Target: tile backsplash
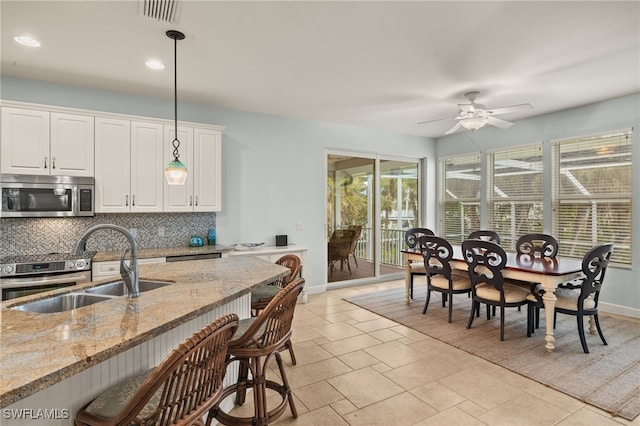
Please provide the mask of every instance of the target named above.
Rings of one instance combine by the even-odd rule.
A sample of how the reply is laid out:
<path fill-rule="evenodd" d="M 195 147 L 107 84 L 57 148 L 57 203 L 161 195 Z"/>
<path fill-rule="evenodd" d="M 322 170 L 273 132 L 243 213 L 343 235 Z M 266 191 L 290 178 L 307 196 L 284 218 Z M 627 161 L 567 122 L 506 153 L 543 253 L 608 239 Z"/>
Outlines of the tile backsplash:
<path fill-rule="evenodd" d="M 97 214 L 93 217 L 53 218 L 0 218 L 0 256 L 26 254 L 40 254 L 56 252 L 71 252 L 83 232 L 90 227 L 98 224 L 109 223 L 117 225 L 129 230 L 136 229 L 137 235 L 135 239 L 139 249 L 147 248 L 187 246 L 189 238 L 193 235 L 200 235 L 206 243 L 207 230 L 216 226 L 216 213 L 160 213 L 156 214 Z M 88 240 L 87 249 L 100 251 L 125 249 L 128 245 L 126 239 L 123 235 L 115 231 L 104 229 L 93 234 Z"/>

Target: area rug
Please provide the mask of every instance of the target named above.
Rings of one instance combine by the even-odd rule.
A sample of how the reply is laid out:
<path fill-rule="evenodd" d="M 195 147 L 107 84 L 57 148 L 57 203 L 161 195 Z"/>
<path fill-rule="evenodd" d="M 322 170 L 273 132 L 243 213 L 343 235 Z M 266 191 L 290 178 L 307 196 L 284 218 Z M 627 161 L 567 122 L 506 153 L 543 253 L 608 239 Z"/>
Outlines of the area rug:
<path fill-rule="evenodd" d="M 406 304 L 404 288 L 396 288 L 348 297 L 347 301 L 515 372 L 618 416 L 631 421 L 640 414 L 640 324 L 633 321 L 600 314 L 600 321 L 608 346 L 603 345 L 598 335 L 589 333 L 587 323 L 585 329 L 590 354 L 584 354 L 580 343 L 575 317 L 558 314 L 555 334 L 555 351 L 549 354 L 544 347 L 544 310 L 541 310 L 541 328 L 530 338 L 526 338 L 526 306 L 519 313 L 515 307 L 507 309 L 505 315 L 505 339 L 501 343 L 499 309 L 491 320 L 487 320 L 485 306 L 481 310 L 481 316 L 474 319 L 471 329 L 466 328 L 471 303 L 465 294 L 454 296 L 453 323 L 447 323 L 448 308 L 442 308 L 440 293 L 433 292 L 427 314 L 421 315 L 427 290 L 416 286 L 413 302 Z"/>

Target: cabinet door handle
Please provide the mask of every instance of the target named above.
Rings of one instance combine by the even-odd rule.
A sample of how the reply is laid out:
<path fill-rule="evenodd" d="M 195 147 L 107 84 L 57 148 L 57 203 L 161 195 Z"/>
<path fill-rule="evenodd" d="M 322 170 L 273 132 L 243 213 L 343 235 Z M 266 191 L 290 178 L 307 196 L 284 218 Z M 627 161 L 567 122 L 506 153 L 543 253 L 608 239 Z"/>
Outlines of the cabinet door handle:
<path fill-rule="evenodd" d="M 55 163 L 55 159 L 56 161 L 55 157 L 52 157 L 52 169 L 55 169 L 56 168 Z"/>
<path fill-rule="evenodd" d="M 47 158 L 45 155 L 44 160 L 44 169 L 47 169 Z"/>
<path fill-rule="evenodd" d="M 189 205 L 192 206 L 193 206 L 193 196 L 189 196 L 189 201 L 190 199 Z"/>
<path fill-rule="evenodd" d="M 135 206 L 135 194 L 133 194 L 132 197 L 132 206 Z"/>
<path fill-rule="evenodd" d="M 125 195 L 125 206 L 129 206 L 129 196 L 127 195 Z"/>
<path fill-rule="evenodd" d="M 198 206 L 198 196 L 195 196 L 195 205 Z"/>

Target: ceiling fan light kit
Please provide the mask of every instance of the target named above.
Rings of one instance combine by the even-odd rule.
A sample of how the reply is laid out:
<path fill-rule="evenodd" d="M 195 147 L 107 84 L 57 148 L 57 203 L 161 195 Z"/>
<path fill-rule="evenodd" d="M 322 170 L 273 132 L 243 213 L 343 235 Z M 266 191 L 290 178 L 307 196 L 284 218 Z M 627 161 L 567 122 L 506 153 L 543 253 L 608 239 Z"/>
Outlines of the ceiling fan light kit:
<path fill-rule="evenodd" d="M 480 93 L 479 91 L 465 92 L 464 96 L 469 100 L 469 104 L 458 104 L 458 116 L 420 122 L 417 124 L 425 124 L 435 122 L 453 120 L 458 120 L 455 125 L 443 134 L 447 135 L 455 132 L 461 127 L 473 132 L 483 127 L 488 124 L 502 129 L 506 129 L 514 124 L 510 122 L 496 117 L 495 115 L 508 113 L 523 109 L 529 109 L 534 108 L 529 104 L 523 104 L 515 105 L 493 109 L 487 109 L 484 105 L 474 102 Z"/>
<path fill-rule="evenodd" d="M 468 130 L 474 131 L 479 129 L 486 125 L 488 121 L 488 117 L 484 116 L 473 117 L 465 118 L 461 120 L 461 126 Z"/>

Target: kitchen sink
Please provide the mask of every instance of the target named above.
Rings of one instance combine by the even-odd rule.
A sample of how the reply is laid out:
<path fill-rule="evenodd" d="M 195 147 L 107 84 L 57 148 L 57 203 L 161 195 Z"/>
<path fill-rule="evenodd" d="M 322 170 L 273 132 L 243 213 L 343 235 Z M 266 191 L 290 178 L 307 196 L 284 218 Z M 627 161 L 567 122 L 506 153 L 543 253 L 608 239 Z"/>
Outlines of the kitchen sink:
<path fill-rule="evenodd" d="M 128 290 L 125 283 L 121 280 L 116 281 L 104 284 L 94 287 L 86 289 L 85 293 L 98 295 L 121 296 L 128 294 Z M 170 285 L 170 282 L 142 280 L 139 280 L 140 292 L 144 292 Z"/>
<path fill-rule="evenodd" d="M 11 307 L 10 309 L 19 310 L 28 312 L 45 313 L 53 313 L 66 311 L 94 304 L 106 300 L 110 299 L 110 297 L 80 293 L 70 293 L 25 303 Z"/>

